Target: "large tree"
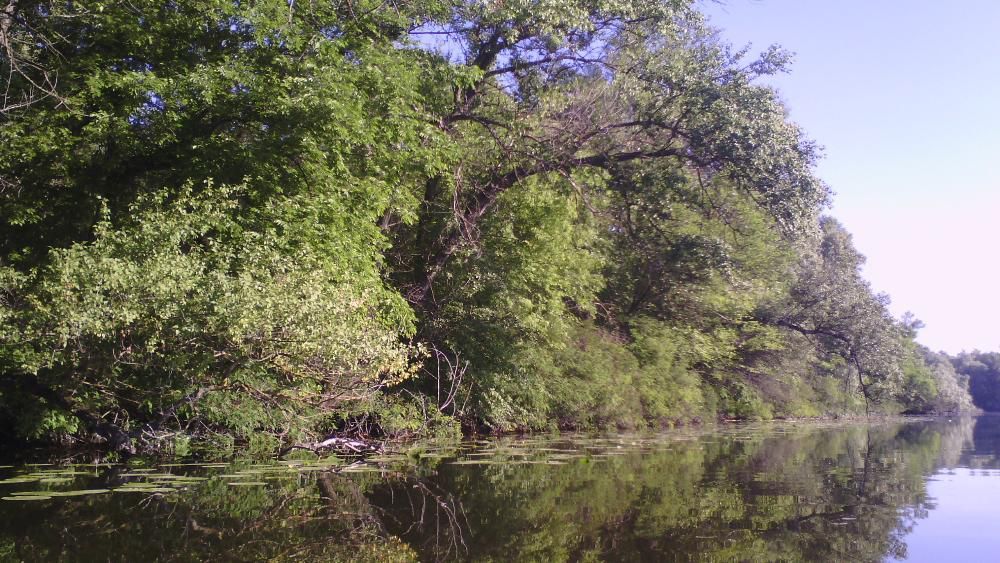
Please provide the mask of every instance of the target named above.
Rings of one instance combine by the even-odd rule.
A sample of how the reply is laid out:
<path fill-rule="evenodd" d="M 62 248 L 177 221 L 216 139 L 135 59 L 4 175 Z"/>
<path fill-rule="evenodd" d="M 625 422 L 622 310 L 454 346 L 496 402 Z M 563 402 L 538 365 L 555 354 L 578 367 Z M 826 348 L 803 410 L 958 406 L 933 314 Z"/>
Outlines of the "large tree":
<path fill-rule="evenodd" d="M 846 361 L 847 373 L 854 376 L 866 401 L 889 399 L 899 387 L 901 372 L 899 364 L 904 356 L 903 342 L 905 335 L 904 327 L 894 319 L 888 309 L 889 299 L 887 295 L 874 293 L 860 273 L 865 259 L 854 247 L 850 234 L 834 218 L 826 217 L 821 221 L 822 232 L 814 247 L 805 247 L 794 281 L 785 297 L 762 308 L 759 314 L 765 322 L 799 333 L 814 341 L 824 351 Z"/>
<path fill-rule="evenodd" d="M 0 383 L 3 419 L 17 419 L 19 435 L 36 436 L 59 430 L 97 431 L 121 448 L 130 448 L 134 437 L 169 425 L 250 436 L 268 434 L 300 439 L 352 401 L 371 399 L 375 389 L 408 374 L 413 316 L 406 302 L 384 281 L 382 263 L 388 242 L 378 223 L 387 213 L 406 214 L 413 185 L 435 168 L 437 131 L 422 92 L 427 55 L 397 46 L 399 14 L 381 9 L 359 15 L 349 3 L 230 2 L 206 0 L 183 2 L 10 2 L 1 21 L 4 41 L 46 38 L 45 49 L 27 49 L 34 67 L 58 77 L 58 96 L 32 95 L 31 69 L 10 58 L 26 72 L 9 83 L 11 95 L 35 103 L 5 109 L 0 119 L 0 211 L 6 225 L 0 243 Z"/>
<path fill-rule="evenodd" d="M 433 176 L 419 195 L 423 200 L 421 220 L 397 234 L 400 281 L 410 302 L 426 314 L 445 296 L 433 286 L 457 251 L 477 244 L 478 229 L 501 195 L 538 176 L 571 176 L 581 170 L 612 171 L 629 162 L 666 159 L 710 182 L 719 175 L 751 197 L 791 233 L 810 224 L 828 189 L 811 174 L 816 150 L 786 118 L 772 90 L 753 84 L 758 77 L 782 70 L 786 54 L 773 48 L 752 62 L 718 42 L 686 2 L 557 2 L 541 1 L 508 4 L 457 3 L 442 17 L 431 17 L 409 32 L 422 46 L 437 45 L 443 56 L 459 58 L 458 76 L 447 104 L 439 107 L 439 128 L 463 147 L 448 172 Z M 591 188 L 586 182 L 572 185 L 583 193 Z"/>
<path fill-rule="evenodd" d="M 686 0 L 350 1 L 311 2 L 202 0 L 69 3 L 9 0 L 0 11 L 0 70 L 8 77 L 0 110 L 0 316 L 0 417 L 24 436 L 95 432 L 128 450 L 140 435 L 155 443 L 166 428 L 293 441 L 361 420 L 413 431 L 443 411 L 510 427 L 586 418 L 601 423 L 681 420 L 703 415 L 770 416 L 765 379 L 751 355 L 805 345 L 851 366 L 866 397 L 890 395 L 898 373 L 900 329 L 859 275 L 860 258 L 837 223 L 817 220 L 830 193 L 812 172 L 818 150 L 788 118 L 776 95 L 759 78 L 784 70 L 789 56 L 773 47 L 754 59 L 722 42 Z M 424 357 L 422 379 L 395 393 L 382 392 L 418 373 Z"/>

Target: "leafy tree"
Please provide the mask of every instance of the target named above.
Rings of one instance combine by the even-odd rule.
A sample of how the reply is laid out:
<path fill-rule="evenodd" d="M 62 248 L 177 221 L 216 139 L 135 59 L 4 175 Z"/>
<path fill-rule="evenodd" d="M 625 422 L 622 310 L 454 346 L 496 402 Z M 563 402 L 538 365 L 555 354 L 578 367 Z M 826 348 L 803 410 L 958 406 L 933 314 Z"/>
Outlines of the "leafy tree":
<path fill-rule="evenodd" d="M 157 447 L 166 429 L 229 439 L 303 440 L 353 424 L 386 432 L 426 432 L 452 417 L 490 429 L 664 425 L 700 418 L 798 416 L 857 410 L 853 385 L 882 410 L 944 411 L 967 408 L 964 382 L 935 356 L 914 345 L 910 327 L 895 320 L 860 275 L 862 259 L 839 223 L 819 218 L 830 192 L 812 171 L 819 153 L 759 78 L 786 70 L 789 55 L 773 47 L 754 60 L 723 43 L 687 0 L 472 2 L 236 3 L 212 0 L 69 3 L 11 0 L 0 14 L 0 69 L 9 79 L 0 108 L 0 211 L 6 231 L 0 242 L 0 419 L 24 439 L 100 435 L 115 448 Z"/>
<path fill-rule="evenodd" d="M 274 1 L 248 5 L 210 2 L 98 4 L 11 3 L 16 16 L 4 20 L 5 34 L 44 34 L 54 47 L 31 54 L 42 68 L 59 75 L 59 96 L 5 112 L 0 127 L 0 213 L 8 226 L 0 246 L 3 292 L 0 361 L 6 413 L 18 419 L 24 437 L 77 429 L 102 434 L 116 447 L 131 448 L 132 439 L 167 423 L 246 435 L 262 431 L 293 440 L 323 427 L 321 412 L 344 412 L 347 403 L 372 399 L 372 391 L 408 372 L 413 318 L 408 306 L 383 280 L 383 252 L 389 244 L 378 223 L 388 212 L 410 217 L 409 186 L 437 165 L 437 135 L 422 108 L 421 78 L 427 59 L 422 52 L 397 48 L 390 13 L 375 10 L 364 17 L 350 16 L 348 4 L 297 5 Z"/>
<path fill-rule="evenodd" d="M 419 310 L 431 312 L 445 296 L 433 286 L 458 251 L 477 242 L 479 226 L 507 190 L 519 189 L 529 177 L 554 174 L 569 175 L 578 170 L 610 170 L 626 162 L 667 159 L 709 177 L 722 174 L 792 230 L 808 223 L 828 191 L 810 172 L 816 150 L 787 120 L 772 91 L 752 84 L 754 78 L 781 70 L 787 57 L 777 49 L 750 63 L 713 40 L 696 13 L 680 2 L 556 3 L 541 1 L 525 5 L 460 4 L 444 18 L 432 19 L 413 31 L 412 35 L 434 34 L 463 56 L 467 83 L 454 85 L 453 104 L 439 118 L 443 132 L 468 147 L 449 172 L 432 178 L 423 193 L 423 209 L 440 211 L 416 223 L 416 232 L 401 232 L 401 240 L 418 243 L 401 258 L 401 283 L 409 299 Z"/>
<path fill-rule="evenodd" d="M 759 313 L 765 322 L 788 329 L 808 337 L 825 352 L 835 355 L 845 361 L 847 373 L 855 377 L 866 401 L 889 399 L 898 387 L 901 375 L 899 362 L 903 357 L 902 328 L 888 311 L 888 295 L 874 293 L 859 271 L 865 259 L 854 247 L 850 236 L 836 220 L 828 217 L 821 221 L 822 235 L 815 248 L 803 252 L 796 280 L 785 298 L 762 309 Z"/>
<path fill-rule="evenodd" d="M 974 352 L 964 352 L 950 359 L 957 372 L 968 379 L 968 384 L 972 399 L 976 406 L 987 411 L 993 412 L 1000 411 L 1000 353 L 972 351 Z"/>

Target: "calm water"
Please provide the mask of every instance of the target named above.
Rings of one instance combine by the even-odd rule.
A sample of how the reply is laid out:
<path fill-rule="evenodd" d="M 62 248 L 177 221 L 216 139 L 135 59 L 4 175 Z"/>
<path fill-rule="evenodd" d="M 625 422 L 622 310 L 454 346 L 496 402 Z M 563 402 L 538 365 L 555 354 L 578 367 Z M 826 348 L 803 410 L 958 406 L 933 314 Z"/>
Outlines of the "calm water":
<path fill-rule="evenodd" d="M 0 561 L 205 561 L 314 560 L 635 561 L 771 561 L 992 560 L 1000 551 L 1000 424 L 1000 416 L 983 418 L 862 424 L 783 424 L 724 428 L 714 431 L 604 437 L 565 436 L 487 441 L 424 448 L 348 466 L 330 460 L 185 464 L 133 463 L 126 465 L 76 464 L 2 466 L 0 479 Z"/>

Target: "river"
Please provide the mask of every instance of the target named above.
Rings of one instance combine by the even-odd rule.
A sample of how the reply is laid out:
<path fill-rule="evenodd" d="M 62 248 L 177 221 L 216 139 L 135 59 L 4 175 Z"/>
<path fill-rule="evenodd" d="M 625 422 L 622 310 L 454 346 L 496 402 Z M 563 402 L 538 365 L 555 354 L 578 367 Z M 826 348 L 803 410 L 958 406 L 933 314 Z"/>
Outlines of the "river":
<path fill-rule="evenodd" d="M 130 460 L 126 465 L 48 458 L 0 466 L 0 561 L 441 561 L 940 561 L 993 560 L 1000 551 L 1000 461 L 1000 416 L 973 418 L 752 424 L 645 434 L 605 435 L 549 435 L 412 446 L 358 463 L 333 459 L 195 461 Z"/>

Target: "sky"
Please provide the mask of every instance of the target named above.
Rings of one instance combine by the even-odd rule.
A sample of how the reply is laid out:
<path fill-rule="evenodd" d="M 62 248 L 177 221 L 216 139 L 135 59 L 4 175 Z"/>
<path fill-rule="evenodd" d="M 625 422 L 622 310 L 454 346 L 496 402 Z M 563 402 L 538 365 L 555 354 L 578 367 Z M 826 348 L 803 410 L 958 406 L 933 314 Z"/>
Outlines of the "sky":
<path fill-rule="evenodd" d="M 698 4 L 725 40 L 737 47 L 750 43 L 755 54 L 776 43 L 795 54 L 790 72 L 768 80 L 778 90 L 793 120 L 826 150 L 816 173 L 835 191 L 831 213 L 854 235 L 855 246 L 869 258 L 863 272 L 875 290 L 892 296 L 892 312 L 898 316 L 909 310 L 926 324 L 916 339 L 930 348 L 955 353 L 964 350 L 1000 351 L 1000 259 L 1000 45 L 1000 2 L 993 0 L 726 0 L 722 2 L 703 0 Z"/>

